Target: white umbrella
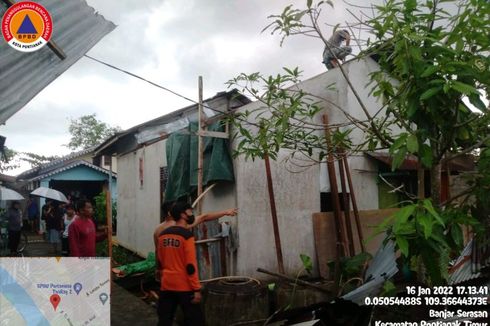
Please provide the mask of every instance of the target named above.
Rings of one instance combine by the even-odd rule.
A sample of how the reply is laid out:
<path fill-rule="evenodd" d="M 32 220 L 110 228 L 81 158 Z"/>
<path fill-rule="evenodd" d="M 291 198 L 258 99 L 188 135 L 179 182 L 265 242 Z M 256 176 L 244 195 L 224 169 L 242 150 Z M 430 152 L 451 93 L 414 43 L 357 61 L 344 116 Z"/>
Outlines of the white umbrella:
<path fill-rule="evenodd" d="M 11 189 L 4 187 L 0 187 L 0 200 L 23 200 L 25 199 L 22 195 L 15 191 Z"/>
<path fill-rule="evenodd" d="M 69 202 L 65 195 L 59 191 L 58 191 L 54 189 L 44 187 L 40 187 L 31 192 L 31 195 L 35 195 L 37 196 L 55 200 L 57 201 L 64 202 L 68 203 Z"/>

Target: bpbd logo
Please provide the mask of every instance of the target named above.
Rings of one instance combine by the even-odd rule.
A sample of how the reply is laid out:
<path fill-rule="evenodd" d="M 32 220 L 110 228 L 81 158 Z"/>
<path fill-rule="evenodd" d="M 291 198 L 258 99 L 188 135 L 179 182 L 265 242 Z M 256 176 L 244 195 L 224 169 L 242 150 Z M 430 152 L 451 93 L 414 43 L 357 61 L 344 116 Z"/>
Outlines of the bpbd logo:
<path fill-rule="evenodd" d="M 24 52 L 32 52 L 40 49 L 50 40 L 53 26 L 51 17 L 47 10 L 42 5 L 29 1 L 16 3 L 16 4 L 8 8 L 3 17 L 1 26 L 2 30 L 2 34 L 6 42 L 15 49 Z"/>

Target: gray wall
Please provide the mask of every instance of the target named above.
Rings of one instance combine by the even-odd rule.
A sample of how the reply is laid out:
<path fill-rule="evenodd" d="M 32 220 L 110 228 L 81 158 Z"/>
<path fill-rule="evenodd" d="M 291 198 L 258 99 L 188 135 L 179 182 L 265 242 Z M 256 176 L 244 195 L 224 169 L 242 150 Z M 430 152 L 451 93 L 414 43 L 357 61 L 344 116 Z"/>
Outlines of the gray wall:
<path fill-rule="evenodd" d="M 274 240 L 264 165 L 263 160 L 245 161 L 242 156 L 234 160 L 236 181 L 235 185 L 219 185 L 203 199 L 203 212 L 214 211 L 238 206 L 239 214 L 234 218 L 225 218 L 221 221 L 229 221 L 238 234 L 238 249 L 235 257 L 228 257 L 229 273 L 237 275 L 265 276 L 256 272 L 257 267 L 273 270 L 277 270 Z M 166 141 L 161 141 L 118 158 L 118 242 L 144 255 L 153 250 L 152 234 L 155 227 L 159 222 L 159 167 L 166 165 L 164 151 Z M 320 189 L 328 190 L 328 179 L 325 165 L 315 165 L 300 173 L 290 173 L 284 160 L 289 154 L 283 151 L 277 161 L 271 161 L 272 172 L 285 268 L 287 273 L 295 275 L 302 266 L 299 255 L 303 253 L 315 258 L 313 234 L 312 214 L 320 211 Z M 300 85 L 303 89 L 334 102 L 359 119 L 365 119 L 357 103 L 339 73 L 338 69 L 313 77 Z M 355 186 L 359 209 L 378 209 L 378 188 L 376 182 L 376 164 L 362 155 L 356 155 L 349 158 L 352 176 Z M 375 63 L 371 61 L 352 61 L 344 65 L 358 91 L 365 100 L 371 112 L 376 112 L 379 106 L 375 100 L 367 95 L 368 72 L 375 69 Z M 346 122 L 345 115 L 338 109 L 325 105 L 331 123 Z M 144 159 L 144 186 L 140 188 L 138 177 L 138 161 L 140 156 Z M 359 131 L 352 133 L 354 142 L 360 141 L 365 136 Z M 257 107 L 257 103 L 250 103 L 239 110 L 251 110 Z M 336 82 L 336 90 L 326 90 L 327 85 Z"/>
<path fill-rule="evenodd" d="M 283 151 L 276 162 L 272 162 L 272 173 L 285 269 L 288 274 L 295 274 L 302 266 L 299 255 L 303 253 L 315 258 L 313 234 L 312 214 L 320 211 L 320 190 L 329 191 L 329 183 L 325 165 L 315 165 L 300 173 L 291 173 L 286 165 L 287 152 Z M 264 164 L 261 160 L 253 162 L 240 158 L 235 161 L 237 203 L 239 212 L 236 222 L 239 233 L 239 246 L 237 258 L 237 273 L 240 275 L 265 276 L 256 272 L 257 266 L 277 272 L 277 263 Z M 359 119 L 365 119 L 359 105 L 353 97 L 338 69 L 311 78 L 299 86 L 308 92 L 338 104 L 342 109 Z M 376 163 L 361 154 L 349 156 L 349 161 L 352 177 L 356 192 L 358 206 L 360 210 L 378 208 L 378 188 L 376 182 Z M 376 68 L 376 63 L 370 61 L 352 61 L 344 65 L 357 90 L 365 102 L 370 112 L 376 112 L 380 107 L 376 100 L 368 96 L 368 73 Z M 324 112 L 328 114 L 330 123 L 334 124 L 347 121 L 344 112 L 324 101 Z M 353 143 L 360 143 L 365 136 L 359 129 L 351 134 Z M 239 109 L 251 111 L 259 106 L 255 102 Z M 335 90 L 328 90 L 327 86 L 336 82 Z M 316 121 L 321 123 L 321 114 Z"/>
<path fill-rule="evenodd" d="M 118 168 L 120 173 L 118 175 L 118 218 L 117 239 L 123 246 L 145 256 L 154 249 L 152 234 L 155 228 L 160 222 L 160 167 L 166 166 L 165 147 L 165 141 L 161 141 L 118 157 Z M 139 174 L 139 158 L 143 158 L 143 173 L 144 177 L 143 186 L 140 185 Z"/>

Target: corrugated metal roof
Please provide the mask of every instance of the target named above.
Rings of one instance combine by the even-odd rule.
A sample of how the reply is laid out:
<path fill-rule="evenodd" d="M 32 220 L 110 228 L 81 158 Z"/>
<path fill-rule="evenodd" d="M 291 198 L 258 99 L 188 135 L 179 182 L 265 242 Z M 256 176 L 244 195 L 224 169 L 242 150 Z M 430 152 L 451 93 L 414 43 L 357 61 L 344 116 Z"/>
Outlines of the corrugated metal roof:
<path fill-rule="evenodd" d="M 67 165 L 56 169 L 49 172 L 50 173 L 43 174 L 29 180 L 30 181 L 42 180 L 43 179 L 51 176 L 71 169 L 82 165 L 103 173 L 109 175 L 110 171 L 105 169 L 89 163 L 89 162 L 82 160 L 78 160 Z M 117 177 L 116 173 L 112 173 L 113 177 L 115 178 Z"/>
<path fill-rule="evenodd" d="M 185 127 L 188 123 L 188 119 L 193 115 L 197 115 L 198 104 L 192 104 L 188 106 L 140 124 L 118 133 L 107 139 L 95 149 L 94 156 L 115 154 L 117 151 L 115 145 L 125 137 L 132 134 L 141 133 L 140 141 L 145 142 L 160 137 L 162 133 L 168 132 L 170 133 Z M 232 102 L 230 107 L 230 111 L 251 102 L 249 98 L 243 95 L 236 89 L 229 91 L 219 92 L 214 96 L 203 101 L 205 106 L 210 106 L 216 109 L 212 106 L 212 102 L 219 99 L 224 98 L 230 99 Z M 135 137 L 133 146 L 139 145 Z M 168 124 L 173 124 L 173 127 L 166 129 Z M 157 128 L 162 128 L 161 130 Z M 214 111 L 209 109 L 207 110 Z"/>
<path fill-rule="evenodd" d="M 0 40 L 0 124 L 4 124 L 6 120 L 22 108 L 38 93 L 76 62 L 106 35 L 115 28 L 114 24 L 95 12 L 93 8 L 89 7 L 85 1 L 79 0 L 40 0 L 36 2 L 43 5 L 51 14 L 53 21 L 53 30 L 52 39 L 67 54 L 64 60 L 59 59 L 53 51 L 46 46 L 39 50 L 31 53 L 20 52 L 10 47 L 4 40 Z M 0 6 L 0 18 L 6 12 L 6 5 L 2 2 Z"/>
<path fill-rule="evenodd" d="M 73 152 L 69 154 L 47 163 L 43 164 L 39 166 L 23 172 L 16 177 L 18 180 L 31 178 L 34 175 L 44 174 L 63 165 L 67 161 L 73 160 L 81 156 L 91 153 L 97 146 L 93 146 L 91 147 L 77 152 Z"/>
<path fill-rule="evenodd" d="M 449 279 L 448 283 L 451 285 L 455 285 L 481 277 L 485 275 L 480 271 L 484 268 L 490 266 L 490 258 L 487 251 L 485 255 L 478 257 L 474 254 L 478 251 L 484 251 L 488 250 L 488 245 L 486 240 L 477 241 L 475 246 L 475 239 L 471 239 L 465 247 L 449 272 Z"/>

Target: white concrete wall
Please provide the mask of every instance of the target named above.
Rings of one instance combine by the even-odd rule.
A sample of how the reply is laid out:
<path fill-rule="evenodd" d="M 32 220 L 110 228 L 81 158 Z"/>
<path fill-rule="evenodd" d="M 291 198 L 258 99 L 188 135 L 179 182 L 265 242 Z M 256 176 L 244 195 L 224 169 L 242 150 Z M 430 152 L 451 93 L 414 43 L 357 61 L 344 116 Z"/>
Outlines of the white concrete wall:
<path fill-rule="evenodd" d="M 264 164 L 263 160 L 245 161 L 242 156 L 234 160 L 236 181 L 235 185 L 219 185 L 204 198 L 203 211 L 214 211 L 238 206 L 239 212 L 237 218 L 226 218 L 239 233 L 239 246 L 236 257 L 232 261 L 230 274 L 264 277 L 256 272 L 257 267 L 273 270 L 277 270 L 277 266 L 272 225 Z M 160 141 L 143 149 L 121 156 L 118 161 L 118 190 L 119 194 L 118 207 L 118 240 L 125 246 L 143 254 L 153 250 L 152 233 L 159 220 L 159 167 L 166 165 L 164 151 L 166 141 Z M 320 211 L 320 191 L 328 182 L 324 166 L 317 165 L 297 174 L 289 172 L 283 160 L 289 154 L 283 151 L 277 161 L 271 161 L 272 173 L 285 268 L 287 273 L 294 274 L 302 267 L 299 255 L 303 253 L 315 258 L 313 234 L 312 214 Z M 339 71 L 336 69 L 310 79 L 302 84 L 302 88 L 337 104 L 359 119 L 364 119 L 358 103 L 354 99 Z M 360 154 L 349 158 L 349 161 L 359 209 L 378 209 L 378 190 L 376 182 L 376 164 Z M 371 112 L 376 112 L 379 106 L 374 99 L 368 98 L 368 72 L 375 67 L 373 62 L 363 62 L 351 61 L 343 66 L 351 76 L 357 90 L 365 100 Z M 330 123 L 339 123 L 347 120 L 343 112 L 326 103 L 325 110 L 329 115 Z M 145 185 L 140 188 L 138 177 L 138 157 L 144 157 L 145 173 Z M 365 137 L 359 132 L 353 132 L 354 144 Z M 257 103 L 251 103 L 240 110 L 250 110 L 257 107 Z M 327 90 L 327 86 L 336 82 L 336 90 Z"/>
<path fill-rule="evenodd" d="M 264 161 L 258 159 L 254 162 L 240 159 L 235 161 L 237 198 L 239 213 L 237 220 L 239 236 L 239 245 L 237 259 L 237 275 L 251 275 L 264 277 L 256 272 L 257 267 L 277 271 L 277 262 L 269 198 Z M 281 159 L 286 157 L 288 153 L 283 153 L 278 161 L 271 161 L 272 176 L 284 264 L 287 273 L 295 273 L 301 266 L 299 255 L 303 253 L 315 258 L 311 213 L 320 211 L 320 195 L 318 177 L 318 165 L 300 174 L 292 174 L 285 169 Z"/>
<path fill-rule="evenodd" d="M 117 239 L 119 243 L 125 247 L 134 251 L 141 255 L 146 256 L 149 252 L 154 251 L 153 238 L 153 232 L 155 228 L 160 222 L 160 167 L 166 166 L 165 147 L 165 141 L 161 141 L 124 155 L 118 158 L 118 165 L 120 173 L 118 175 L 118 218 Z M 139 159 L 143 157 L 143 173 L 144 177 L 143 186 L 140 185 L 139 174 Z"/>
<path fill-rule="evenodd" d="M 312 214 L 320 211 L 320 190 L 329 191 L 329 183 L 325 165 L 316 165 L 299 174 L 289 172 L 283 161 L 289 154 L 284 151 L 276 162 L 271 162 L 272 173 L 285 268 L 287 273 L 295 274 L 302 266 L 299 255 L 303 253 L 315 258 L 313 234 Z M 263 160 L 249 161 L 239 158 L 235 162 L 237 204 L 239 209 L 239 214 L 236 221 L 239 233 L 239 246 L 237 258 L 237 274 L 265 277 L 255 271 L 258 267 L 277 271 L 277 263 L 264 164 Z M 304 90 L 335 103 L 350 114 L 359 119 L 366 119 L 354 98 L 339 70 L 336 69 L 305 81 L 299 86 Z M 359 209 L 378 209 L 378 188 L 376 182 L 376 163 L 361 154 L 349 156 L 349 163 Z M 375 99 L 368 96 L 369 90 L 366 86 L 369 72 L 375 70 L 375 63 L 370 61 L 366 62 L 351 61 L 344 66 L 365 103 L 371 113 L 376 112 L 380 106 Z M 345 114 L 333 105 L 324 102 L 324 112 L 328 114 L 330 123 L 335 124 L 348 121 Z M 365 135 L 358 129 L 351 134 L 353 143 L 360 143 Z M 239 109 L 252 111 L 258 104 L 252 103 Z M 327 86 L 336 82 L 334 90 L 328 90 Z M 316 120 L 321 123 L 321 113 Z M 337 182 L 340 190 L 340 181 L 337 177 Z"/>

